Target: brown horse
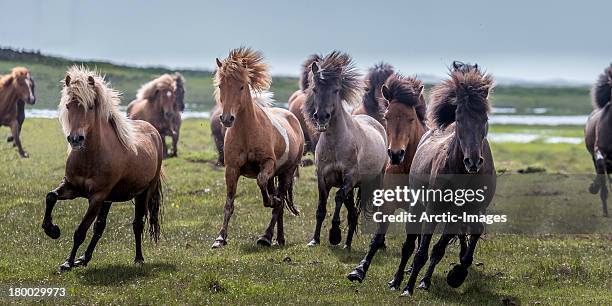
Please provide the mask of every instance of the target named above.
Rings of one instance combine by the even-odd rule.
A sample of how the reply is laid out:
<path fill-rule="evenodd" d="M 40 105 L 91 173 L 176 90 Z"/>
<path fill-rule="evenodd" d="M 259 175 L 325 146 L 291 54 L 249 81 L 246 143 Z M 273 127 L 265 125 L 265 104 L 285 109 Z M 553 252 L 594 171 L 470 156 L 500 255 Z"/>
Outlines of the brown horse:
<path fill-rule="evenodd" d="M 405 77 L 395 73 L 388 77 L 381 89 L 382 96 L 387 103 L 379 104 L 381 108 L 387 106 L 385 111 L 381 110 L 384 114 L 384 118 L 387 124 L 388 151 L 389 161 L 385 170 L 385 177 L 389 174 L 408 175 L 416 149 L 422 136 L 427 130 L 425 125 L 426 117 L 426 106 L 423 92 L 424 88 L 422 81 L 412 77 Z M 349 280 L 362 282 L 377 251 L 385 245 L 385 238 L 389 225 L 385 222 L 381 222 L 371 240 L 368 252 L 363 260 L 346 276 Z M 391 215 L 396 209 L 395 205 L 387 204 L 382 207 L 384 215 Z"/>
<path fill-rule="evenodd" d="M 409 185 L 411 189 L 436 190 L 449 190 L 454 193 L 458 190 L 482 190 L 482 199 L 459 205 L 438 200 L 419 201 L 408 210 L 415 216 L 422 216 L 424 212 L 429 216 L 447 213 L 447 209 L 455 215 L 467 214 L 480 216 L 484 214 L 494 195 L 496 186 L 495 168 L 487 136 L 488 130 L 489 94 L 493 86 L 493 77 L 481 71 L 478 66 L 454 62 L 449 78 L 432 89 L 428 113 L 428 121 L 432 129 L 423 136 L 414 157 L 409 176 Z M 427 271 L 419 284 L 419 288 L 428 289 L 436 266 L 444 256 L 446 247 L 452 239 L 458 237 L 461 245 L 459 261 L 447 274 L 447 283 L 454 288 L 459 287 L 468 275 L 468 267 L 472 264 L 477 242 L 484 230 L 484 224 L 480 222 L 464 221 L 447 222 L 439 240 L 433 247 Z M 406 222 L 407 237 L 402 250 L 402 257 L 394 278 L 390 284 L 392 288 L 399 288 L 403 278 L 405 266 L 413 251 L 416 239 L 420 236 L 419 247 L 413 259 L 409 280 L 401 296 L 411 296 L 420 271 L 427 261 L 429 248 L 437 223 L 434 219 L 426 221 Z M 468 243 L 464 242 L 469 233 Z"/>
<path fill-rule="evenodd" d="M 309 86 L 309 75 L 312 63 L 321 61 L 321 56 L 317 54 L 311 54 L 302 65 L 302 72 L 299 83 L 300 89 L 293 93 L 288 102 L 288 108 L 296 117 L 299 121 L 302 129 L 304 131 L 305 145 L 304 154 L 309 152 L 314 153 L 318 141 L 319 135 L 317 131 L 313 129 L 311 125 L 307 124 L 302 111 L 303 106 L 306 100 L 306 96 L 305 92 Z"/>
<path fill-rule="evenodd" d="M 143 120 L 149 122 L 157 129 L 163 140 L 164 153 L 164 157 L 173 157 L 177 155 L 177 147 L 179 131 L 175 130 L 178 116 L 178 126 L 180 129 L 180 111 L 176 102 L 176 80 L 170 74 L 165 74 L 143 85 L 138 91 L 136 97 L 127 107 L 127 113 L 129 118 L 135 120 Z M 166 135 L 172 137 L 172 141 L 173 151 L 168 155 L 165 139 Z"/>
<path fill-rule="evenodd" d="M 160 232 L 161 207 L 163 202 L 162 187 L 162 139 L 156 129 L 150 124 L 144 121 L 127 119 L 117 108 L 120 101 L 118 92 L 112 89 L 98 73 L 82 67 L 73 66 L 67 72 L 59 106 L 59 121 L 70 145 L 64 177 L 59 186 L 46 195 L 46 208 L 42 228 L 49 237 L 56 239 L 60 237 L 60 228 L 52 223 L 52 212 L 57 200 L 68 200 L 80 197 L 89 199 L 89 205 L 85 214 L 74 234 L 73 247 L 66 261 L 59 267 L 60 271 L 66 271 L 75 266 L 86 266 L 91 259 L 95 248 L 105 229 L 106 221 L 112 202 L 135 200 L 135 212 L 133 222 L 133 229 L 135 237 L 135 263 L 144 263 L 141 247 L 141 242 L 144 225 L 144 218 L 148 216 L 150 237 L 157 242 Z M 75 257 L 79 247 L 85 241 L 86 233 L 95 219 L 91 241 L 84 254 L 75 261 Z"/>
<path fill-rule="evenodd" d="M 217 248 L 227 244 L 227 230 L 234 208 L 234 199 L 239 177 L 244 176 L 256 179 L 261 192 L 264 206 L 273 208 L 271 221 L 265 232 L 256 242 L 261 245 L 271 246 L 274 228 L 277 223 L 277 243 L 284 246 L 283 213 L 285 204 L 294 215 L 300 214 L 293 202 L 293 188 L 294 176 L 303 153 L 304 141 L 303 134 L 299 122 L 291 112 L 283 109 L 270 107 L 271 93 L 263 92 L 269 88 L 271 80 L 261 53 L 248 48 L 231 49 L 228 57 L 222 61 L 217 59 L 218 69 L 215 76 L 216 95 L 222 109 L 220 120 L 227 130 L 224 142 L 225 175 L 227 192 L 223 224 L 212 247 Z"/>
<path fill-rule="evenodd" d="M 392 66 L 383 62 L 381 62 L 370 68 L 364 79 L 365 87 L 365 93 L 361 104 L 351 112 L 355 115 L 359 115 L 358 114 L 371 116 L 378 121 L 384 126 L 386 126 L 384 118 L 384 112 L 386 109 L 386 102 L 381 95 L 381 89 L 387 78 L 393 74 L 394 70 Z"/>
<path fill-rule="evenodd" d="M 610 104 L 612 93 L 612 63 L 599 77 L 592 89 L 592 102 L 594 109 L 587 121 L 585 128 L 585 144 L 592 157 L 597 176 L 591 185 L 589 191 L 594 194 L 599 192 L 604 216 L 608 218 L 607 199 L 608 195 L 609 175 L 612 171 L 612 115 L 610 109 Z"/>
<path fill-rule="evenodd" d="M 25 115 L 24 104 L 27 103 L 32 105 L 36 102 L 34 87 L 34 82 L 27 68 L 20 67 L 14 67 L 10 74 L 0 77 L 0 126 L 8 126 L 11 130 L 11 135 L 7 139 L 8 142 L 13 141 L 18 150 L 20 157 L 28 158 L 28 154 L 23 148 L 21 143 L 20 134 Z"/>
<path fill-rule="evenodd" d="M 177 146 L 179 139 L 180 135 L 180 131 L 182 123 L 181 113 L 185 110 L 185 104 L 184 100 L 185 98 L 186 88 L 185 84 L 186 82 L 184 78 L 180 73 L 176 72 L 174 76 L 176 92 L 175 101 L 175 105 L 177 112 L 173 119 L 172 124 L 172 129 L 173 133 L 172 135 L 173 145 L 172 149 L 174 153 L 173 156 L 178 156 L 178 151 Z"/>

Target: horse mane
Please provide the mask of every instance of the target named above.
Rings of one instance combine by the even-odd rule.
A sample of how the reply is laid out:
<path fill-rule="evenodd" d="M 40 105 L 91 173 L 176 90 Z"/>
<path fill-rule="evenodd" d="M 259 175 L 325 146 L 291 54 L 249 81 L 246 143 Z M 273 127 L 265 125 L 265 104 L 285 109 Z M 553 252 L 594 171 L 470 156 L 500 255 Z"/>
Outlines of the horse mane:
<path fill-rule="evenodd" d="M 274 93 L 266 90 L 266 91 L 257 92 L 253 92 L 251 93 L 254 100 L 257 105 L 264 108 L 271 107 L 274 103 Z"/>
<path fill-rule="evenodd" d="M 26 76 L 29 74 L 29 70 L 27 68 L 23 67 L 14 67 L 11 71 L 11 73 L 4 75 L 0 77 L 0 87 L 3 87 L 14 80 L 16 78 L 22 76 Z"/>
<path fill-rule="evenodd" d="M 59 116 L 59 120 L 65 135 L 69 134 L 69 126 L 67 104 L 74 100 L 79 102 L 84 108 L 88 112 L 90 107 L 96 108 L 96 114 L 109 122 L 113 128 L 120 142 L 127 149 L 137 153 L 135 130 L 133 125 L 133 121 L 127 118 L 124 112 L 119 111 L 118 106 L 120 103 L 120 93 L 112 88 L 97 71 L 87 69 L 83 66 L 78 66 L 74 65 L 68 69 L 67 76 L 71 78 L 68 86 L 62 80 L 63 87 L 61 93 L 61 98 L 58 108 Z M 94 86 L 92 87 L 88 80 L 91 76 L 94 80 Z"/>
<path fill-rule="evenodd" d="M 493 86 L 494 80 L 492 76 L 480 70 L 477 65 L 471 65 L 458 62 L 454 62 L 453 67 L 449 73 L 450 78 L 443 81 L 434 87 L 431 92 L 428 113 L 428 120 L 433 126 L 433 128 L 442 128 L 456 121 L 456 110 L 458 105 L 464 105 L 472 112 L 487 115 L 490 110 L 490 104 L 488 100 L 488 95 Z"/>
<path fill-rule="evenodd" d="M 607 103 L 611 101 L 612 89 L 612 64 L 605 69 L 603 73 L 599 75 L 598 79 L 592 88 L 591 93 L 592 100 L 592 104 L 594 108 L 603 108 Z"/>
<path fill-rule="evenodd" d="M 302 72 L 300 78 L 300 90 L 305 91 L 309 86 L 309 76 L 311 68 L 313 62 L 318 62 L 322 60 L 322 59 L 321 55 L 317 54 L 312 54 L 303 62 L 302 67 Z"/>
<path fill-rule="evenodd" d="M 426 120 L 426 104 L 422 94 L 423 88 L 423 82 L 415 77 L 406 77 L 398 73 L 394 73 L 386 79 L 385 85 L 388 89 L 392 97 L 392 101 L 388 102 L 399 103 L 409 107 L 414 107 L 418 118 L 423 124 Z"/>
<path fill-rule="evenodd" d="M 156 91 L 169 90 L 176 91 L 175 80 L 173 77 L 168 74 L 164 74 L 142 85 L 138 90 L 136 96 L 137 100 L 142 100 L 146 99 L 152 102 L 155 98 Z"/>
<path fill-rule="evenodd" d="M 228 77 L 240 80 L 247 80 L 249 84 L 251 91 L 260 92 L 269 89 L 271 82 L 271 77 L 267 70 L 268 70 L 268 65 L 263 62 L 263 56 L 261 52 L 245 47 L 230 50 L 228 57 L 222 60 L 222 66 L 218 68 L 215 74 L 214 84 L 217 89 L 221 79 Z"/>
<path fill-rule="evenodd" d="M 369 69 L 364 79 L 365 87 L 365 93 L 362 101 L 368 114 L 384 113 L 386 107 L 382 104 L 380 91 L 382 86 L 390 75 L 391 76 L 394 72 L 394 68 L 389 64 L 383 62 L 379 62 Z"/>
<path fill-rule="evenodd" d="M 185 107 L 184 101 L 185 89 L 185 84 L 186 82 L 183 76 L 178 72 L 176 72 L 173 78 L 174 78 L 176 91 L 176 103 L 178 107 L 180 112 L 184 111 Z"/>

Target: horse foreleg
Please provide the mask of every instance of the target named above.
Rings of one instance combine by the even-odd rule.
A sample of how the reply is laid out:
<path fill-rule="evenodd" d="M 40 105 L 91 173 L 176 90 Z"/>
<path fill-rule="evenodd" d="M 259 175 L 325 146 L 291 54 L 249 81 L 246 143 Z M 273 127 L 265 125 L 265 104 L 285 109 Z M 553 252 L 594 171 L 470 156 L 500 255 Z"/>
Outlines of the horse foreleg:
<path fill-rule="evenodd" d="M 28 154 L 22 147 L 22 146 L 20 138 L 20 125 L 18 121 L 13 121 L 10 126 L 11 130 L 11 133 L 13 138 L 14 144 L 18 149 L 19 154 L 22 158 L 26 158 L 30 156 Z"/>
<path fill-rule="evenodd" d="M 172 132 L 172 152 L 171 156 L 173 157 L 177 157 L 178 156 L 178 152 L 177 148 L 179 137 L 179 133 L 180 125 L 178 130 Z"/>
<path fill-rule="evenodd" d="M 308 244 L 308 246 L 314 246 L 320 244 L 320 237 L 321 227 L 326 215 L 327 211 L 326 204 L 327 206 L 327 200 L 331 188 L 325 184 L 324 179 L 322 175 L 318 175 L 318 204 L 316 214 L 316 222 L 315 229 L 312 240 Z"/>
<path fill-rule="evenodd" d="M 420 271 L 427 261 L 428 259 L 428 251 L 431 240 L 437 224 L 436 222 L 427 222 L 424 226 L 422 231 L 420 244 L 418 249 L 414 257 L 412 265 L 412 270 L 409 279 L 405 288 L 401 295 L 402 296 L 412 296 L 417 278 Z"/>
<path fill-rule="evenodd" d="M 134 263 L 139 264 L 144 263 L 144 258 L 142 252 L 142 237 L 144 229 L 146 213 L 147 207 L 150 200 L 152 190 L 136 197 L 135 202 L 134 218 L 132 223 L 135 240 L 135 254 Z"/>
<path fill-rule="evenodd" d="M 44 218 L 42 223 L 42 227 L 47 235 L 53 239 L 56 239 L 60 237 L 61 233 L 60 229 L 57 225 L 53 224 L 52 217 L 52 213 L 55 205 L 58 200 L 63 200 L 72 199 L 76 198 L 77 194 L 75 190 L 67 183 L 65 177 L 61 182 L 59 186 L 55 189 L 49 192 L 46 196 L 45 211 Z"/>
<path fill-rule="evenodd" d="M 369 245 L 368 251 L 365 257 L 361 261 L 346 277 L 351 281 L 357 281 L 361 282 L 364 280 L 372 260 L 376 253 L 385 243 L 385 236 L 389 226 L 388 222 L 382 222 L 378 224 L 377 233 L 373 235 Z"/>
<path fill-rule="evenodd" d="M 217 237 L 212 245 L 212 248 L 219 248 L 227 244 L 227 231 L 230 220 L 234 210 L 234 199 L 236 192 L 237 184 L 240 174 L 239 168 L 233 167 L 226 167 L 225 177 L 226 183 L 227 192 L 226 201 L 224 209 L 224 219 L 223 224 L 221 228 Z"/>
<path fill-rule="evenodd" d="M 161 134 L 162 145 L 163 155 L 162 155 L 164 159 L 167 158 L 168 158 L 168 148 L 167 146 L 165 134 Z"/>
<path fill-rule="evenodd" d="M 358 220 L 358 211 L 355 206 L 354 197 L 354 189 L 352 189 L 347 195 L 343 202 L 346 207 L 348 211 L 347 215 L 348 229 L 347 237 L 346 239 L 344 249 L 350 250 L 354 234 L 356 231 Z"/>
<path fill-rule="evenodd" d="M 335 207 L 331 223 L 331 227 L 329 231 L 329 243 L 332 245 L 336 245 L 340 243 L 342 239 L 342 235 L 340 227 L 341 220 L 340 219 L 340 213 L 345 197 L 346 197 L 344 187 L 339 189 L 336 193 L 335 198 Z"/>
<path fill-rule="evenodd" d="M 465 280 L 467 276 L 468 272 L 468 267 L 471 266 L 477 243 L 480 237 L 484 230 L 484 225 L 481 223 L 471 223 L 470 226 L 470 232 L 467 248 L 464 255 L 460 259 L 460 264 L 456 264 L 447 274 L 447 284 L 454 288 L 461 286 Z"/>
<path fill-rule="evenodd" d="M 431 278 L 435 269 L 436 265 L 441 261 L 444 256 L 446 248 L 449 243 L 456 234 L 452 233 L 454 226 L 450 223 L 446 223 L 443 234 L 440 237 L 439 241 L 433 246 L 430 258 L 430 262 L 429 266 L 418 287 L 416 288 L 426 290 L 430 288 L 431 282 Z"/>
<path fill-rule="evenodd" d="M 74 266 L 86 266 L 91 259 L 95 248 L 104 231 L 106 226 L 106 222 L 109 211 L 111 207 L 112 202 L 104 202 L 96 218 L 96 222 L 94 223 L 93 232 L 92 238 L 85 252 L 82 256 L 75 260 Z"/>
<path fill-rule="evenodd" d="M 418 234 L 408 233 L 402 246 L 400 262 L 392 280 L 388 282 L 388 285 L 391 290 L 399 290 L 399 289 L 404 278 L 405 270 L 407 264 L 414 251 L 417 240 L 419 236 Z"/>
<path fill-rule="evenodd" d="M 261 164 L 259 172 L 257 176 L 257 183 L 260 189 L 262 197 L 264 207 L 274 207 L 273 203 L 272 203 L 268 189 L 268 182 L 273 176 L 275 168 L 275 163 L 273 159 L 267 159 Z"/>
<path fill-rule="evenodd" d="M 69 256 L 64 263 L 59 266 L 60 272 L 66 271 L 71 269 L 74 265 L 76 254 L 80 246 L 84 241 L 86 237 L 86 233 L 101 209 L 105 196 L 98 195 L 89 199 L 89 205 L 87 211 L 84 216 L 76 230 L 73 237 L 73 246 Z"/>
<path fill-rule="evenodd" d="M 268 226 L 265 231 L 264 234 L 259 237 L 256 243 L 261 246 L 265 246 L 269 247 L 272 245 L 272 241 L 274 229 L 277 223 L 279 215 L 279 206 L 282 211 L 283 204 L 281 199 L 277 197 L 277 190 L 280 190 L 280 188 L 277 189 L 274 185 L 274 176 L 268 180 L 266 188 L 269 195 L 273 195 L 274 207 L 272 210 L 271 219 Z M 275 203 L 279 201 L 281 203 Z"/>

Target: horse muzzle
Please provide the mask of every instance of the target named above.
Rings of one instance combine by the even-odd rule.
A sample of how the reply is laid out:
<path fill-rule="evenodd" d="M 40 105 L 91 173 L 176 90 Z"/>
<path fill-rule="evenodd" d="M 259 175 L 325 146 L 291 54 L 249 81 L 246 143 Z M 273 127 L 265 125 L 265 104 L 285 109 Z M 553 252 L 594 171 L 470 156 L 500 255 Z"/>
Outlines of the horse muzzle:
<path fill-rule="evenodd" d="M 36 103 L 36 99 L 33 95 L 32 97 L 29 97 L 26 101 L 26 103 L 30 105 L 34 105 Z"/>
<path fill-rule="evenodd" d="M 403 149 L 402 149 L 395 151 L 391 150 L 393 149 L 388 149 L 388 157 L 389 155 L 391 165 L 398 165 L 402 163 L 404 159 L 406 151 Z"/>
<path fill-rule="evenodd" d="M 470 174 L 474 174 L 478 173 L 484 162 L 484 159 L 481 157 L 477 159 L 471 158 L 465 158 L 463 161 L 466 171 Z"/>
<path fill-rule="evenodd" d="M 69 143 L 72 149 L 76 150 L 80 150 L 84 145 L 85 140 L 85 136 L 81 135 L 74 135 L 70 134 L 72 135 L 67 136 L 67 140 Z"/>
<path fill-rule="evenodd" d="M 232 127 L 235 120 L 235 116 L 230 114 L 231 115 L 225 116 L 223 114 L 219 116 L 221 122 L 224 127 L 228 128 Z"/>

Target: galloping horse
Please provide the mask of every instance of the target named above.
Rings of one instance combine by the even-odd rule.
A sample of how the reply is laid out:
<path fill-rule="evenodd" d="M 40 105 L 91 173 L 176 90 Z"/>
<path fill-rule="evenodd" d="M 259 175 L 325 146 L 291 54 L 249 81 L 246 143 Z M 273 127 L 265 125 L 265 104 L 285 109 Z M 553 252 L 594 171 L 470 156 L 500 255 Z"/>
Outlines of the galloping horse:
<path fill-rule="evenodd" d="M 176 118 L 179 117 L 179 122 L 178 127 L 180 127 L 180 111 L 177 106 L 176 99 L 176 81 L 170 74 L 165 74 L 141 86 L 137 93 L 136 98 L 128 105 L 127 110 L 128 118 L 135 120 L 143 120 L 148 122 L 154 126 L 162 137 L 164 157 L 173 157 L 177 155 L 177 144 L 179 135 L 179 131 L 175 130 L 176 126 Z M 166 136 L 171 136 L 173 149 L 172 153 L 168 154 L 165 139 Z"/>
<path fill-rule="evenodd" d="M 481 189 L 483 194 L 482 201 L 476 200 L 464 205 L 457 205 L 437 199 L 424 203 L 420 201 L 410 208 L 410 212 L 420 218 L 423 212 L 430 216 L 440 214 L 442 209 L 450 209 L 455 214 L 483 215 L 492 200 L 496 186 L 495 170 L 491 150 L 487 140 L 489 103 L 489 93 L 493 86 L 493 77 L 481 71 L 478 66 L 454 62 L 449 79 L 445 80 L 432 90 L 428 112 L 428 121 L 432 129 L 423 136 L 414 157 L 409 176 L 409 184 L 411 189 L 436 190 L 471 190 L 476 191 Z M 457 288 L 463 283 L 468 273 L 468 267 L 472 264 L 477 242 L 484 230 L 484 224 L 480 222 L 463 221 L 447 222 L 439 240 L 433 247 L 427 272 L 419 283 L 419 288 L 428 289 L 436 266 L 444 256 L 446 247 L 453 238 L 458 237 L 461 245 L 459 261 L 447 274 L 447 283 L 452 287 Z M 402 250 L 402 258 L 394 279 L 391 283 L 392 288 L 398 288 L 401 284 L 406 263 L 411 255 L 419 232 L 421 237 L 418 249 L 413 259 L 411 275 L 401 296 L 412 296 L 418 274 L 428 259 L 428 249 L 437 224 L 434 219 L 423 222 L 406 223 L 407 237 Z M 467 246 L 465 240 L 467 234 L 469 234 Z"/>
<path fill-rule="evenodd" d="M 270 87 L 271 79 L 261 53 L 248 48 L 241 47 L 230 51 L 229 56 L 223 61 L 216 59 L 218 68 L 214 78 L 216 100 L 220 103 L 222 111 L 219 119 L 227 129 L 224 142 L 225 175 L 227 194 L 224 212 L 224 221 L 218 235 L 211 248 L 218 248 L 227 244 L 227 230 L 234 208 L 234 201 L 239 177 L 244 176 L 256 179 L 262 195 L 264 207 L 273 207 L 271 221 L 265 232 L 257 241 L 258 245 L 271 246 L 274 227 L 277 223 L 277 241 L 280 246 L 285 244 L 283 225 L 283 212 L 285 204 L 294 215 L 300 214 L 293 202 L 293 188 L 294 176 L 303 154 L 304 138 L 299 122 L 291 112 L 283 109 L 270 107 L 271 93 L 265 91 Z M 274 186 L 277 180 L 279 186 Z"/>
<path fill-rule="evenodd" d="M 307 245 L 314 246 L 319 244 L 321 227 L 325 217 L 328 196 L 332 187 L 339 188 L 335 196 L 335 209 L 329 234 L 329 242 L 333 245 L 340 243 L 342 236 L 340 228 L 340 210 L 343 203 L 348 211 L 348 231 L 345 248 L 350 249 L 358 220 L 358 208 L 354 202 L 354 190 L 366 179 L 382 176 L 387 159 L 386 152 L 387 140 L 384 127 L 371 117 L 364 115 L 351 115 L 346 108 L 359 103 L 362 97 L 364 87 L 349 55 L 335 51 L 325 56 L 321 61 L 311 63 L 310 85 L 306 91 L 307 99 L 303 107 L 304 115 L 308 121 L 320 134 L 315 154 L 315 159 L 319 197 L 316 215 L 316 225 L 312 241 Z"/>
<path fill-rule="evenodd" d="M 0 126 L 8 126 L 11 130 L 11 136 L 7 137 L 7 142 L 13 141 L 18 150 L 21 157 L 28 158 L 28 153 L 22 147 L 20 136 L 21 129 L 25 118 L 25 111 L 24 109 L 25 103 L 32 105 L 36 102 L 34 87 L 34 83 L 27 68 L 20 67 L 16 67 L 12 69 L 11 73 L 0 77 Z"/>
<path fill-rule="evenodd" d="M 592 103 L 594 108 L 587 121 L 585 128 L 585 144 L 592 157 L 597 176 L 591 185 L 589 191 L 594 194 L 599 192 L 604 216 L 608 217 L 607 203 L 609 174 L 612 170 L 612 115 L 610 111 L 610 105 L 612 93 L 612 63 L 599 77 L 592 89 Z"/>
<path fill-rule="evenodd" d="M 304 132 L 305 142 L 305 146 L 304 153 L 310 152 L 314 154 L 319 136 L 316 130 L 313 129 L 311 125 L 307 124 L 302 109 L 306 99 L 306 91 L 309 86 L 309 75 L 312 63 L 317 62 L 321 60 L 321 56 L 317 54 L 311 54 L 303 64 L 299 83 L 300 89 L 293 93 L 288 102 L 288 108 L 299 120 L 301 127 Z"/>
<path fill-rule="evenodd" d="M 389 160 L 385 170 L 385 176 L 394 175 L 408 175 L 419 142 L 426 129 L 425 123 L 426 119 L 426 106 L 423 92 L 424 88 L 422 81 L 412 77 L 407 77 L 394 73 L 387 80 L 381 89 L 382 95 L 386 102 L 379 107 L 386 107 L 386 111 L 381 110 L 384 114 L 384 119 L 387 125 L 386 131 L 389 142 L 388 150 Z M 388 222 L 381 222 L 371 240 L 368 252 L 363 260 L 348 274 L 347 278 L 352 281 L 363 281 L 373 258 L 378 250 L 385 245 L 385 237 L 389 226 Z M 386 203 L 382 208 L 385 215 L 391 214 L 398 208 L 391 203 Z"/>
<path fill-rule="evenodd" d="M 368 115 L 374 118 L 384 126 L 386 125 L 384 118 L 384 112 L 386 109 L 386 102 L 381 95 L 381 89 L 387 78 L 394 73 L 393 67 L 387 63 L 381 62 L 370 68 L 364 79 L 366 92 L 363 97 L 362 103 L 352 112 L 355 115 L 361 114 L 364 115 Z"/>
<path fill-rule="evenodd" d="M 46 195 L 46 208 L 42 228 L 49 237 L 56 239 L 60 237 L 60 228 L 52 223 L 52 212 L 57 200 L 70 200 L 78 197 L 87 198 L 89 202 L 88 209 L 75 232 L 72 250 L 64 263 L 59 266 L 60 271 L 66 271 L 75 266 L 86 266 L 91 259 L 95 248 L 105 229 L 107 216 L 113 202 L 121 202 L 135 199 L 135 210 L 133 222 L 133 229 L 135 237 L 135 263 L 144 263 L 141 247 L 141 243 L 144 226 L 144 218 L 148 216 L 150 237 L 157 242 L 160 232 L 161 207 L 163 202 L 162 185 L 162 139 L 156 129 L 150 124 L 144 121 L 127 119 L 117 108 L 120 101 L 118 92 L 112 89 L 98 73 L 82 67 L 73 66 L 67 71 L 59 105 L 59 121 L 70 145 L 64 177 L 59 186 Z M 92 240 L 84 254 L 75 261 L 75 257 L 79 247 L 85 241 L 86 233 L 95 219 Z"/>

